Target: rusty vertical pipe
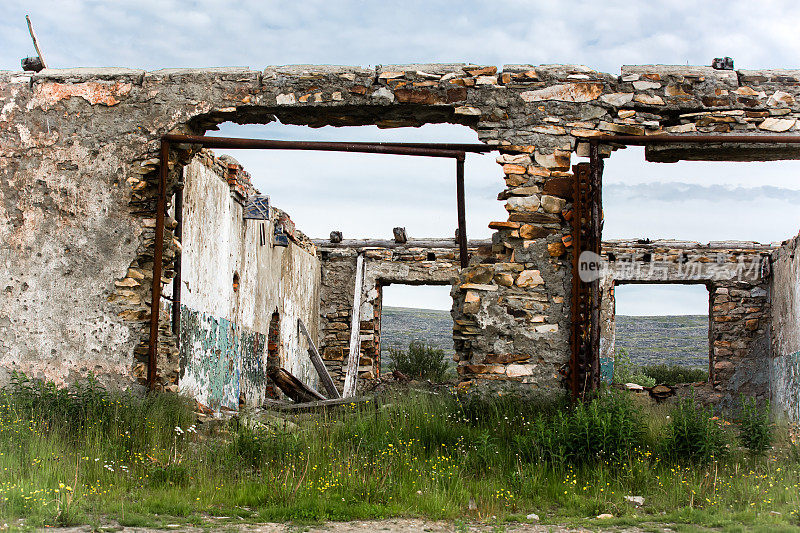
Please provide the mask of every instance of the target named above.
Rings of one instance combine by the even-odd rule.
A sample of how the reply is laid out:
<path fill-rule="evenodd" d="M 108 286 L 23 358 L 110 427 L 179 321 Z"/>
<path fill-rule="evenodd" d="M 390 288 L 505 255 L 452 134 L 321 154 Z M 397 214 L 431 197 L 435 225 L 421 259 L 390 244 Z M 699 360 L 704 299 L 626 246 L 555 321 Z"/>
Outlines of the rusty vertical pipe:
<path fill-rule="evenodd" d="M 467 246 L 465 203 L 465 190 L 464 179 L 465 153 L 463 152 L 457 156 L 456 161 L 457 209 L 459 237 L 459 247 L 460 265 L 462 269 L 467 268 L 469 261 Z"/>
<path fill-rule="evenodd" d="M 580 308 L 580 296 L 579 257 L 581 245 L 581 219 L 583 210 L 581 188 L 582 167 L 577 165 L 573 167 L 574 177 L 572 232 L 572 247 L 573 251 L 572 268 L 571 313 L 571 328 L 570 343 L 571 351 L 569 363 L 569 381 L 570 391 L 573 399 L 577 399 L 579 395 L 578 359 L 580 354 L 580 327 L 581 323 Z"/>
<path fill-rule="evenodd" d="M 591 251 L 599 256 L 601 251 L 602 217 L 602 184 L 603 162 L 600 155 L 598 143 L 590 143 L 590 157 L 592 201 L 591 208 Z M 589 375 L 587 390 L 595 390 L 599 385 L 599 376 L 600 372 L 599 363 L 600 321 L 600 278 L 592 281 L 590 289 L 591 301 L 590 347 L 587 364 Z"/>
<path fill-rule="evenodd" d="M 150 391 L 154 390 L 156 386 L 158 333 L 160 312 L 161 286 L 164 227 L 166 203 L 166 185 L 168 173 L 168 165 L 170 142 L 162 139 L 161 143 L 158 194 L 156 212 L 156 221 L 154 241 L 153 276 L 148 359 L 147 384 Z"/>
<path fill-rule="evenodd" d="M 173 278 L 172 297 L 172 331 L 174 335 L 178 336 L 180 327 L 181 311 L 180 307 L 181 301 L 181 254 L 177 254 L 174 261 L 175 278 Z M 176 190 L 175 195 L 174 211 L 177 224 L 174 231 L 174 234 L 180 243 L 182 236 L 182 222 L 183 200 L 183 187 L 179 185 Z"/>

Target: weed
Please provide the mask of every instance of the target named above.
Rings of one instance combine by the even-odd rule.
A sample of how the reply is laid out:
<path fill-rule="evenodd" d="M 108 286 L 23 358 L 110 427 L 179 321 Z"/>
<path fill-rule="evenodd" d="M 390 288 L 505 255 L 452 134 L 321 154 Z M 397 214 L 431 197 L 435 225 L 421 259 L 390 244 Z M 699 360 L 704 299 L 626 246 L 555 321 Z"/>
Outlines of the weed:
<path fill-rule="evenodd" d="M 693 462 L 707 462 L 714 458 L 722 457 L 726 449 L 727 439 L 712 410 L 697 403 L 694 398 L 686 398 L 678 401 L 677 405 L 670 412 L 670 420 L 666 427 L 663 445 L 666 455 L 676 460 L 683 460 Z"/>
<path fill-rule="evenodd" d="M 641 373 L 653 379 L 658 384 L 674 385 L 682 383 L 691 383 L 708 381 L 708 373 L 707 369 L 699 368 L 688 368 L 678 365 L 657 364 L 655 365 L 648 365 L 641 367 Z"/>
<path fill-rule="evenodd" d="M 644 445 L 643 423 L 638 412 L 634 407 L 629 397 L 616 391 L 608 390 L 600 393 L 593 401 L 580 402 L 549 417 L 541 415 L 536 418 L 530 432 L 517 436 L 516 441 L 524 449 L 528 459 L 543 458 L 552 464 L 572 463 L 577 464 L 600 461 L 610 461 L 617 462 L 627 457 L 631 450 Z"/>
<path fill-rule="evenodd" d="M 641 520 L 683 523 L 786 526 L 796 524 L 800 495 L 800 463 L 791 459 L 790 430 L 779 452 L 746 458 L 736 447 L 724 458 L 713 445 L 715 462 L 692 460 L 698 454 L 678 452 L 679 444 L 709 432 L 710 412 L 684 406 L 682 418 L 663 410 L 664 406 L 636 408 L 623 392 L 605 391 L 584 403 L 568 404 L 563 397 L 467 396 L 408 392 L 317 414 L 280 415 L 284 422 L 259 423 L 255 411 L 242 423 L 222 424 L 196 433 L 190 401 L 167 394 L 134 395 L 104 390 L 97 382 L 64 389 L 17 376 L 15 383 L 0 392 L 0 516 L 3 523 L 23 518 L 27 528 L 117 520 L 124 525 L 164 527 L 168 523 L 208 523 L 208 516 L 238 517 L 247 521 L 292 521 L 296 523 L 408 516 L 453 520 L 470 516 L 497 517 L 497 523 L 535 511 L 546 521 L 566 522 L 610 511 L 622 524 Z M 645 497 L 645 507 L 634 511 L 623 497 L 633 494 Z"/>
<path fill-rule="evenodd" d="M 640 367 L 632 362 L 627 352 L 624 348 L 619 348 L 615 355 L 613 371 L 612 382 L 620 384 L 631 383 L 635 383 L 647 387 L 651 387 L 656 385 L 656 380 L 644 373 Z"/>
<path fill-rule="evenodd" d="M 774 436 L 773 429 L 770 419 L 769 401 L 762 407 L 759 406 L 754 398 L 745 398 L 743 395 L 740 399 L 741 405 L 741 411 L 739 423 L 740 427 L 739 440 L 753 455 L 762 455 L 771 448 Z"/>

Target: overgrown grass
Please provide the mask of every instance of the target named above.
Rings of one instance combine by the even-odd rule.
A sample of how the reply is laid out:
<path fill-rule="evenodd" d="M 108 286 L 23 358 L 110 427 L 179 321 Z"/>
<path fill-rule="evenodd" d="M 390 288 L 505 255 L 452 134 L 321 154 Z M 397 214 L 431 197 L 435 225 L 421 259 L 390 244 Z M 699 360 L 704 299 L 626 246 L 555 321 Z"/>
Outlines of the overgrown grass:
<path fill-rule="evenodd" d="M 194 432 L 190 404 L 172 395 L 154 395 L 144 398 L 107 392 L 93 383 L 68 391 L 22 381 L 0 392 L 0 516 L 5 522 L 24 517 L 28 526 L 79 523 L 97 524 L 106 517 L 133 526 L 207 522 L 211 515 L 237 521 L 358 519 L 408 515 L 450 519 L 518 518 L 535 511 L 545 522 L 570 522 L 608 512 L 624 521 L 663 521 L 720 525 L 731 524 L 798 525 L 797 510 L 800 503 L 800 456 L 788 430 L 780 432 L 779 446 L 758 458 L 735 446 L 735 428 L 695 408 L 695 417 L 719 429 L 727 454 L 684 460 L 681 455 L 664 453 L 665 442 L 682 438 L 671 428 L 676 413 L 665 407 L 636 407 L 626 395 L 605 391 L 593 402 L 568 406 L 561 400 L 530 400 L 508 397 L 462 397 L 452 394 L 409 394 L 346 407 L 343 411 L 300 415 L 282 422 L 243 414 L 239 420 Z M 644 496 L 645 505 L 637 509 L 624 500 L 627 495 Z M 471 497 L 478 509 L 468 509 Z"/>

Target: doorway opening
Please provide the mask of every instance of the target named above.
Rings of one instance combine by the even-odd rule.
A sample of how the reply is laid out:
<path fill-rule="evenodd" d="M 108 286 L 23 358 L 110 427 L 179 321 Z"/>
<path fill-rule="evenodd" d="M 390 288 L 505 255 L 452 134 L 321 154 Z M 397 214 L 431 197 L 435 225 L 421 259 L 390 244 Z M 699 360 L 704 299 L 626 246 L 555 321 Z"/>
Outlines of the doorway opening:
<path fill-rule="evenodd" d="M 453 302 L 450 295 L 451 285 L 414 285 L 393 283 L 381 285 L 381 299 L 379 323 L 377 328 L 380 350 L 380 366 L 383 373 L 390 373 L 396 369 L 395 357 L 398 352 L 416 356 L 420 359 L 422 355 L 435 356 L 431 351 L 441 352 L 441 358 L 446 364 L 449 371 L 456 365 L 453 360 L 454 350 L 452 336 L 453 321 L 449 312 Z M 420 348 L 429 350 L 427 354 L 418 353 Z"/>
<path fill-rule="evenodd" d="M 650 383 L 637 383 L 646 386 L 663 383 L 673 385 L 677 383 L 707 381 L 711 357 L 709 342 L 709 292 L 705 284 L 620 284 L 615 287 L 616 312 L 615 317 L 615 375 L 619 377 L 625 373 L 631 376 L 650 377 Z"/>

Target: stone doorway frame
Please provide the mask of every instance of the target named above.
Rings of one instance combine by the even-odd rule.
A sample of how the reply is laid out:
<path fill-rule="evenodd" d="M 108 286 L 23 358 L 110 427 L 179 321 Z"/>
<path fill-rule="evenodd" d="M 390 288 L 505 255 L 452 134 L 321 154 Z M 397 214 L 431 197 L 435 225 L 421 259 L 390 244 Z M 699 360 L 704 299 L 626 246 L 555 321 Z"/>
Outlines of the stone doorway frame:
<path fill-rule="evenodd" d="M 612 149 L 630 146 L 672 145 L 679 154 L 689 150 L 688 146 L 697 145 L 711 146 L 711 152 L 718 147 L 721 154 L 728 156 L 737 152 L 737 148 L 728 145 L 750 145 L 755 144 L 774 145 L 780 151 L 780 145 L 800 145 L 800 138 L 789 135 L 670 135 L 666 134 L 648 135 L 601 135 L 589 138 L 589 180 L 581 180 L 581 173 L 575 171 L 575 198 L 586 192 L 587 183 L 591 181 L 591 187 L 598 189 L 599 194 L 587 194 L 588 204 L 586 213 L 590 215 L 587 226 L 598 223 L 594 215 L 602 210 L 602 183 L 603 159 L 610 156 Z M 599 299 L 588 297 L 582 314 L 577 301 L 573 296 L 572 309 L 572 339 L 569 366 L 572 397 L 577 399 L 596 389 L 600 381 Z M 584 282 L 580 279 L 579 260 L 582 251 L 595 251 L 578 243 L 573 249 L 573 264 L 572 281 L 573 295 L 584 294 L 590 295 L 595 293 L 593 285 L 599 285 L 598 281 Z M 576 212 L 573 221 L 573 236 L 578 235 L 585 230 L 580 212 Z M 588 354 L 582 343 L 578 342 L 581 332 L 588 332 Z M 759 161 L 757 151 L 754 155 L 739 159 L 726 159 L 736 161 Z M 604 155 L 601 150 L 601 145 L 609 152 Z M 590 238 L 586 245 L 594 244 Z M 674 156 L 676 161 L 682 158 Z M 715 160 L 727 160 L 722 157 Z M 782 159 L 773 157 L 769 159 Z"/>

